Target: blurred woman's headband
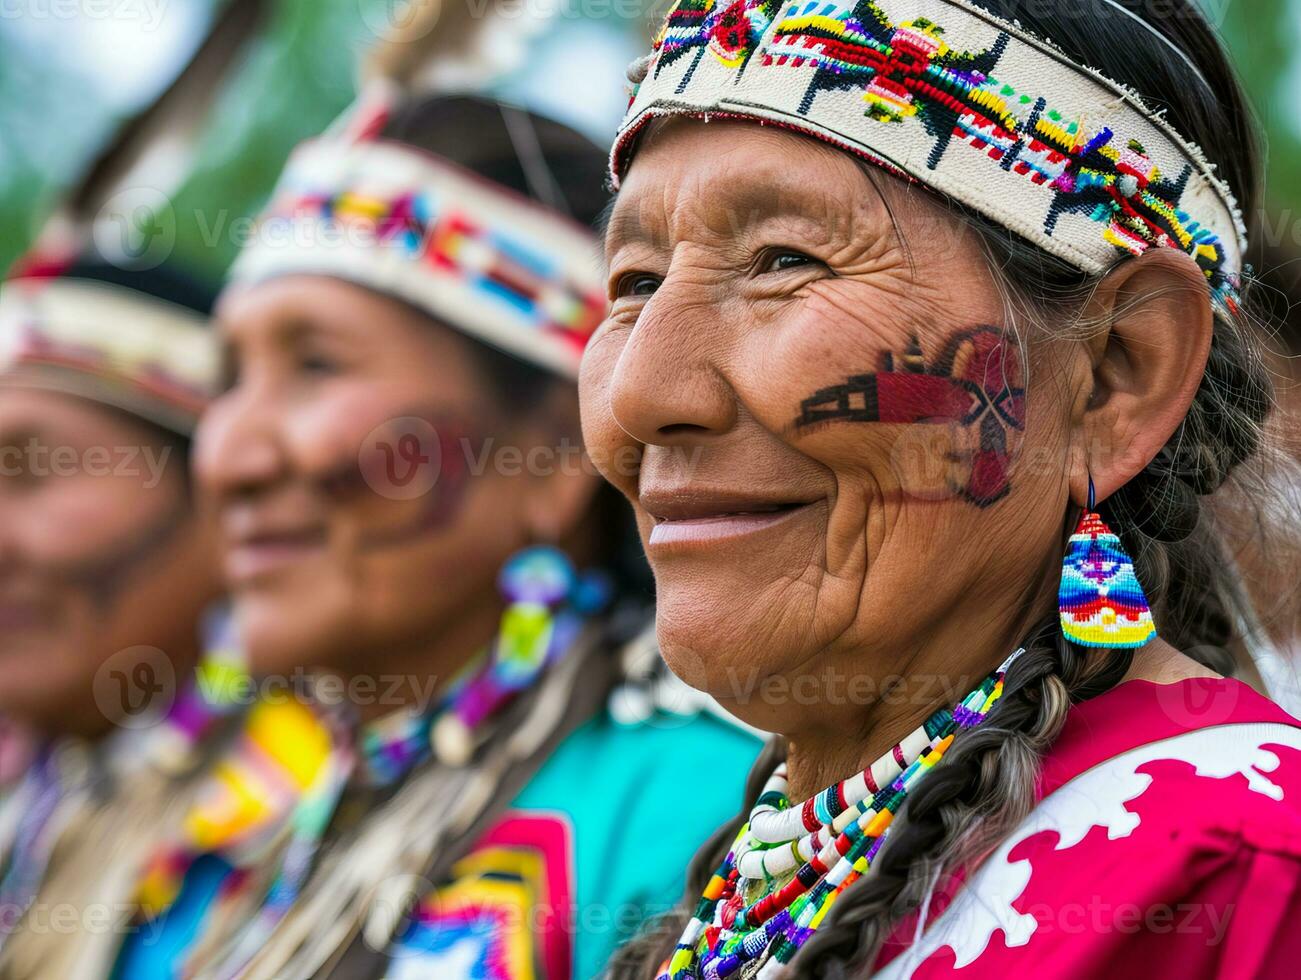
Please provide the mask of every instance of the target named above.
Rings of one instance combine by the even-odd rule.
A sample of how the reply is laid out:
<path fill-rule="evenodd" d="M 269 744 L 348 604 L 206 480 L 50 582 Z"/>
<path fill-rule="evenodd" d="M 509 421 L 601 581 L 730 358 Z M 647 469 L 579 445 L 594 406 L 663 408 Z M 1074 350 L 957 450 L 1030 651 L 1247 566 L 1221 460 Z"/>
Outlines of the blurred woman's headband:
<path fill-rule="evenodd" d="M 1233 307 L 1242 270 L 1246 231 L 1232 194 L 1199 150 L 1148 109 L 1134 92 L 1071 60 L 1048 43 L 962 0 L 735 0 L 678 0 L 634 82 L 637 86 L 610 156 L 612 179 L 617 188 L 643 127 L 657 118 L 679 114 L 707 118 L 745 118 L 787 127 L 834 144 L 954 199 L 1086 272 L 1103 273 L 1122 252 L 1137 255 L 1154 246 L 1178 248 L 1192 256 L 1206 275 L 1213 299 Z"/>
<path fill-rule="evenodd" d="M 241 253 L 231 273 L 234 283 L 248 283 L 291 274 L 323 275 L 352 282 L 408 303 L 444 323 L 504 351 L 570 378 L 576 377 L 583 346 L 605 313 L 604 283 L 595 233 L 565 216 L 438 157 L 401 143 L 378 138 L 388 111 L 382 96 L 376 103 L 373 92 L 341 126 L 295 150 L 250 245 Z"/>
<path fill-rule="evenodd" d="M 165 299 L 150 289 L 161 271 L 114 277 L 90 278 L 73 272 L 69 275 L 21 275 L 0 286 L 0 386 L 33 387 L 77 396 L 109 405 L 188 437 L 217 386 L 220 369 L 218 348 L 205 315 L 182 300 Z M 132 279 L 142 280 L 139 286 L 129 285 Z"/>

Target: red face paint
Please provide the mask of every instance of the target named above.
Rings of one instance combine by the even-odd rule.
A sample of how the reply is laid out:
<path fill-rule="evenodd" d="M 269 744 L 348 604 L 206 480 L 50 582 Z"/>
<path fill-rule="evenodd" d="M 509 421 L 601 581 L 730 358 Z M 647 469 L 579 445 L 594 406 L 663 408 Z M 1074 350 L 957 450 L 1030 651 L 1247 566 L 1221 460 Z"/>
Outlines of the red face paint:
<path fill-rule="evenodd" d="M 419 501 L 409 519 L 394 527 L 368 532 L 361 544 L 367 550 L 407 544 L 411 539 L 441 530 L 455 521 L 469 483 L 470 461 L 479 442 L 467 425 L 443 412 L 412 407 L 368 436 L 357 457 L 320 480 L 321 487 L 336 501 L 373 494 L 394 501 L 413 500 Z"/>
<path fill-rule="evenodd" d="M 983 508 L 1009 492 L 1010 448 L 1009 430 L 1024 429 L 1024 388 L 1020 355 L 1002 330 L 984 325 L 954 335 L 934 363 L 928 366 L 915 338 L 900 358 L 889 352 L 883 354 L 878 372 L 850 376 L 843 384 L 821 389 L 803 401 L 795 425 L 800 428 L 832 422 L 878 422 L 902 424 L 949 424 L 976 432 L 976 447 L 968 453 L 954 454 L 955 462 L 969 459 L 970 472 L 953 481 L 953 488 L 969 501 Z"/>

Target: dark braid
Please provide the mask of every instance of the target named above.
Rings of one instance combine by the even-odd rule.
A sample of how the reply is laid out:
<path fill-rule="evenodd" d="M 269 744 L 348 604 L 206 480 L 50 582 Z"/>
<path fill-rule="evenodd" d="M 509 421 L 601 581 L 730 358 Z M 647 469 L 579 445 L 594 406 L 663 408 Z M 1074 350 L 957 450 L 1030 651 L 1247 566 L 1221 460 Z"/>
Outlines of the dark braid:
<path fill-rule="evenodd" d="M 746 820 L 765 783 L 777 765 L 785 759 L 786 745 L 782 738 L 770 738 L 749 772 L 741 809 L 737 815 L 722 826 L 698 849 L 687 869 L 684 898 L 679 907 L 645 925 L 636 938 L 622 946 L 608 962 L 603 976 L 612 980 L 640 980 L 653 975 L 661 960 L 668 956 L 685 926 L 691 911 Z"/>
<path fill-rule="evenodd" d="M 874 957 L 896 923 L 922 906 L 941 874 L 963 860 L 982 855 L 1030 813 L 1035 801 L 1035 783 L 1041 758 L 1058 735 L 1070 706 L 1113 687 L 1131 666 L 1132 651 L 1092 657 L 1062 639 L 1054 620 L 1044 624 L 1037 638 L 1013 664 L 1006 679 L 1004 695 L 984 723 L 956 740 L 944 763 L 918 783 L 866 877 L 843 893 L 822 928 L 813 934 L 793 962 L 794 976 L 808 977 L 870 969 Z"/>
<path fill-rule="evenodd" d="M 793 977 L 815 978 L 870 970 L 884 942 L 901 920 L 921 907 L 943 873 L 973 866 L 1032 810 L 1041 759 L 1059 733 L 1070 707 L 1115 687 L 1132 664 L 1132 652 L 1089 652 L 1063 640 L 1055 617 L 1036 630 L 1008 674 L 1005 694 L 983 725 L 960 734 L 944 760 L 913 790 L 868 874 L 846 890 L 790 965 Z M 1164 640 L 1221 674 L 1233 672 L 1227 648 L 1245 617 L 1246 599 L 1202 499 L 1216 490 L 1256 452 L 1272 398 L 1272 384 L 1254 345 L 1252 282 L 1246 279 L 1238 312 L 1216 311 L 1207 369 L 1186 417 L 1158 456 L 1105 502 L 1102 511 L 1126 544 Z M 1074 60 L 1131 86 L 1215 163 L 1246 214 L 1253 214 L 1258 196 L 1258 142 L 1246 101 L 1217 38 L 1191 0 L 1173 0 L 1150 12 L 1146 0 L 1119 0 L 1182 51 L 1195 70 L 1170 46 L 1114 9 L 1111 0 L 1056 4 L 1018 0 L 972 0 L 981 6 L 1057 44 Z M 953 213 L 976 230 L 1010 306 L 1027 311 L 1032 323 L 1079 323 L 1079 312 L 1098 281 L 954 203 Z M 672 943 L 785 749 L 777 738 L 752 771 L 745 810 L 701 849 L 689 870 L 688 905 L 625 948 L 612 963 L 609 975 L 619 980 L 649 977 L 672 949 Z"/>

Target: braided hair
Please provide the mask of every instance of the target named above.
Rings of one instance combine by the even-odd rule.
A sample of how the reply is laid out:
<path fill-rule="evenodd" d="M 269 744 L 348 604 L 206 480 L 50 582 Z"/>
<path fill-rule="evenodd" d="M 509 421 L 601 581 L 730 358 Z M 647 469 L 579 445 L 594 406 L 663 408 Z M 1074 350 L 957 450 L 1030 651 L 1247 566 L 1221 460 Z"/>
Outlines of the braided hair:
<path fill-rule="evenodd" d="M 797 978 L 868 974 L 884 943 L 901 921 L 921 909 L 943 875 L 977 863 L 1031 811 L 1042 757 L 1059 734 L 1071 706 L 1114 688 L 1132 665 L 1133 651 L 1108 651 L 1101 657 L 1064 639 L 1054 616 L 1033 628 L 1006 679 L 1004 694 L 982 726 L 960 733 L 945 758 L 912 792 L 868 874 L 846 889 L 787 969 Z M 1155 459 L 1108 499 L 1105 510 L 1131 556 L 1166 641 L 1220 674 L 1234 670 L 1229 648 L 1248 607 L 1204 499 L 1233 476 L 1240 484 L 1251 477 L 1242 464 L 1256 453 L 1272 398 L 1270 379 L 1253 343 L 1258 324 L 1249 276 L 1237 311 L 1216 309 L 1208 365 L 1187 415 Z M 1248 216 L 1258 208 L 1258 138 L 1245 98 L 1218 39 L 1192 0 L 1091 0 L 1055 5 L 1031 0 L 972 0 L 989 11 L 1057 44 L 1069 57 L 1133 88 L 1178 131 L 1206 152 Z M 1014 322 L 1048 331 L 1046 324 L 1070 322 L 1085 331 L 1080 312 L 1102 277 L 1084 274 L 957 203 L 945 202 L 956 218 L 975 230 Z M 786 748 L 775 738 L 754 766 L 742 812 L 703 846 L 688 870 L 687 902 L 695 902 Z M 606 975 L 619 980 L 650 977 L 668 954 L 689 913 L 686 906 L 658 922 L 615 956 Z M 864 163 L 873 183 L 890 179 Z"/>

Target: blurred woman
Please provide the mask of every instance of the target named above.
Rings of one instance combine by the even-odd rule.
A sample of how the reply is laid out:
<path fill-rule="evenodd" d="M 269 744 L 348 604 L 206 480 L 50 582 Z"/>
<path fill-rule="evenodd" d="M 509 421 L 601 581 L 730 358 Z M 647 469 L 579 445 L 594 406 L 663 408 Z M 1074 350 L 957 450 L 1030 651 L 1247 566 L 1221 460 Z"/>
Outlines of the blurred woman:
<path fill-rule="evenodd" d="M 582 454 L 574 378 L 583 344 L 604 313 L 593 223 L 603 206 L 603 153 L 560 123 L 477 97 L 403 100 L 388 93 L 363 103 L 342 127 L 296 152 L 218 310 L 229 375 L 198 433 L 197 478 L 214 501 L 232 606 L 259 695 L 243 734 L 179 828 L 169 828 L 139 873 L 137 930 L 116 958 L 118 976 L 393 976 L 590 977 L 640 921 L 676 901 L 688 852 L 733 809 L 756 741 L 712 716 L 677 717 L 651 712 L 618 724 L 605 708 L 619 675 L 618 646 L 643 627 L 649 595 L 623 523 Z M 705 747 L 733 761 L 732 776 L 666 821 L 664 805 Z"/>
<path fill-rule="evenodd" d="M 132 273 L 89 258 L 67 267 L 32 269 L 0 288 L 0 715 L 3 719 L 0 754 L 0 945 L 16 929 L 39 930 L 48 911 L 31 905 L 48 874 L 58 874 L 56 846 L 65 830 L 80 830 L 83 811 L 117 795 L 122 784 L 154 766 L 169 777 L 184 770 L 215 715 L 181 717 L 199 706 L 192 679 L 203 645 L 199 618 L 218 590 L 212 538 L 194 505 L 188 473 L 190 435 L 216 379 L 217 353 L 205 320 L 214 295 L 169 268 Z"/>
<path fill-rule="evenodd" d="M 656 578 L 658 636 L 668 663 L 775 739 L 753 773 L 747 805 L 694 862 L 691 902 L 620 956 L 615 975 L 642 978 L 913 977 L 1292 976 L 1301 947 L 1301 723 L 1226 673 L 1226 650 L 1241 625 L 1242 583 L 1204 512 L 1204 499 L 1257 451 L 1272 392 L 1254 349 L 1244 220 L 1257 204 L 1255 134 L 1232 68 L 1197 5 L 944 0 L 679 2 L 634 80 L 638 87 L 611 155 L 618 194 L 606 238 L 612 311 L 586 352 L 581 383 L 585 433 L 598 463 L 626 453 L 641 465 L 606 473 L 632 503 Z M 738 671 L 771 688 L 809 691 L 802 700 L 750 696 L 734 684 Z"/>

